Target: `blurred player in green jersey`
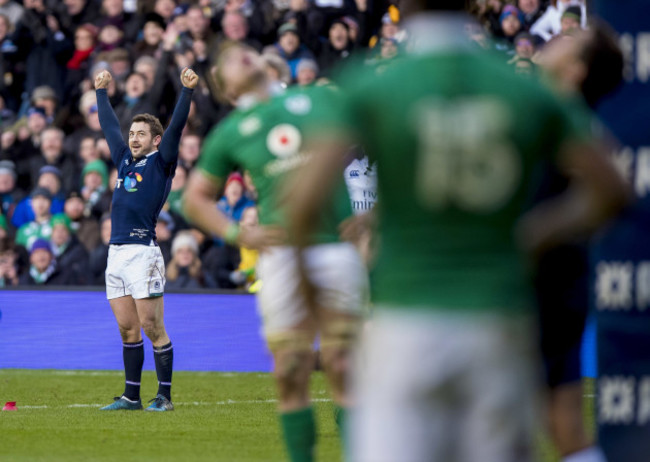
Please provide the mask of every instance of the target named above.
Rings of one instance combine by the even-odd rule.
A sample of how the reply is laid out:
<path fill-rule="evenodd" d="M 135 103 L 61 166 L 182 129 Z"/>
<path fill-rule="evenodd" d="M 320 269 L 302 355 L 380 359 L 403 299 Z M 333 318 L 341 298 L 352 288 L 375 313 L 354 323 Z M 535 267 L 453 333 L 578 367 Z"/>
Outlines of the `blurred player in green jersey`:
<path fill-rule="evenodd" d="M 327 110 L 333 90 L 316 87 L 273 97 L 271 84 L 264 69 L 264 62 L 254 50 L 242 45 L 233 45 L 221 52 L 215 78 L 224 95 L 238 108 L 213 131 L 205 141 L 197 172 L 191 177 L 185 193 L 184 206 L 187 217 L 209 233 L 223 237 L 227 242 L 250 248 L 262 248 L 256 272 L 263 283 L 257 296 L 267 342 L 274 358 L 274 373 L 278 390 L 281 423 L 290 459 L 295 462 L 312 461 L 316 436 L 314 418 L 308 391 L 309 379 L 314 366 L 313 342 L 316 334 L 320 335 L 321 364 L 329 381 L 336 408 L 336 422 L 341 424 L 349 401 L 345 388 L 349 349 L 359 324 L 363 298 L 367 289 L 367 276 L 361 258 L 352 244 L 339 241 L 338 224 L 352 214 L 350 199 L 341 175 L 335 198 L 321 208 L 315 219 L 315 227 L 307 239 L 309 245 L 304 268 L 319 289 L 319 297 L 313 300 L 303 296 L 300 287 L 298 251 L 283 244 L 285 217 L 283 202 L 287 187 L 293 182 L 292 173 L 309 158 L 301 142 L 310 131 L 333 125 L 332 116 Z M 215 197 L 225 178 L 235 166 L 248 171 L 257 191 L 260 227 L 252 229 L 232 223 L 215 206 Z"/>
<path fill-rule="evenodd" d="M 353 386 L 359 406 L 350 421 L 351 460 L 373 462 L 460 461 L 503 462 L 531 460 L 532 432 L 535 423 L 534 334 L 524 265 L 519 254 L 519 246 L 536 253 L 577 233 L 590 230 L 617 211 L 627 198 L 627 190 L 618 174 L 552 95 L 540 86 L 514 75 L 499 59 L 475 47 L 463 32 L 470 18 L 463 15 L 464 1 L 455 0 L 403 1 L 402 6 L 410 39 L 401 62 L 378 75 L 348 76 L 338 127 L 328 132 L 327 127 L 305 142 L 313 150 L 312 161 L 299 175 L 300 182 L 292 196 L 292 235 L 300 236 L 308 231 L 330 183 L 338 180 L 345 148 L 352 139 L 361 143 L 378 166 L 378 204 L 380 246 L 373 281 L 374 320 L 362 343 L 360 367 Z M 580 181 L 568 193 L 521 216 L 529 200 L 536 173 L 547 163 L 578 174 Z"/>

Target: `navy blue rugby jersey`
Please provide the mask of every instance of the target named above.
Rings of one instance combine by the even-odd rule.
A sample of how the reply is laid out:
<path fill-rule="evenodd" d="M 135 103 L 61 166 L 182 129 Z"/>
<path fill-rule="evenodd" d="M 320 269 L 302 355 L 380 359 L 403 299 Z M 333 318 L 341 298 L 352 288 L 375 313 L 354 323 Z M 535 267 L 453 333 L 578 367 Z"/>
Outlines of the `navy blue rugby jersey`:
<path fill-rule="evenodd" d="M 156 240 L 155 229 L 158 216 L 169 194 L 178 159 L 178 149 L 182 132 L 188 117 L 193 90 L 184 87 L 177 103 L 170 123 L 162 138 L 157 150 L 143 157 L 134 159 L 128 145 L 122 136 L 118 120 L 111 106 L 105 89 L 96 90 L 100 123 L 110 149 L 111 157 L 118 170 L 117 184 L 113 194 L 111 215 L 112 225 L 110 244 L 138 244 L 151 245 Z"/>

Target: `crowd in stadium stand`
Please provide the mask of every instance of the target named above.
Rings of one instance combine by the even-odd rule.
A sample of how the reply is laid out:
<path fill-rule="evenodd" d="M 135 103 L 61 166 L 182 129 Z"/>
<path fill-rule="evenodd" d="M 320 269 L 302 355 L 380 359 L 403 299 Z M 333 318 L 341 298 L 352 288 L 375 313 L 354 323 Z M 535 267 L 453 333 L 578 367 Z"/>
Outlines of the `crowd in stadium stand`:
<path fill-rule="evenodd" d="M 0 0 L 0 287 L 20 285 L 103 285 L 111 223 L 110 206 L 117 175 L 99 124 L 93 81 L 97 73 L 108 68 L 114 77 L 107 92 L 126 136 L 133 115 L 148 111 L 167 123 L 180 90 L 179 71 L 189 65 L 201 76 L 180 146 L 179 162 L 169 198 L 159 218 L 155 233 L 167 264 L 168 288 L 242 288 L 254 283 L 255 252 L 229 246 L 192 228 L 183 218 L 180 205 L 185 180 L 198 159 L 203 138 L 233 107 L 219 100 L 210 74 L 219 45 L 226 41 L 244 42 L 264 54 L 269 73 L 283 86 L 319 84 L 333 78 L 333 68 L 354 56 L 374 63 L 398 59 L 407 35 L 400 24 L 399 2 L 384 0 L 52 0 Z M 585 5 L 579 0 L 475 0 L 473 7 L 479 22 L 467 30 L 480 47 L 498 49 L 518 73 L 534 73 L 535 52 L 551 37 L 586 25 Z M 232 172 L 218 206 L 234 219 L 256 224 L 255 190 L 245 173 Z"/>

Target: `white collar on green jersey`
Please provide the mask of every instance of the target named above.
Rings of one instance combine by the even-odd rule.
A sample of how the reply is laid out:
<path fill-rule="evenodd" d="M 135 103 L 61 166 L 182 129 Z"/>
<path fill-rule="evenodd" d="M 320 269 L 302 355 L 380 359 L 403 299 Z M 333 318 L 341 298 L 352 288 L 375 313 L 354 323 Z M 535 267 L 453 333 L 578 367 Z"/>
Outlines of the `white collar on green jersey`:
<path fill-rule="evenodd" d="M 260 103 L 261 99 L 259 94 L 255 92 L 249 92 L 240 96 L 237 101 L 235 106 L 239 109 L 244 111 L 250 109 Z M 280 82 L 270 82 L 267 90 L 270 97 L 274 97 L 282 94 L 286 91 L 286 86 Z"/>
<path fill-rule="evenodd" d="M 405 21 L 405 28 L 408 32 L 407 47 L 408 51 L 415 54 L 450 51 L 470 51 L 476 47 L 469 37 L 466 30 L 467 26 L 476 24 L 475 20 L 469 15 L 462 13 L 421 13 Z"/>

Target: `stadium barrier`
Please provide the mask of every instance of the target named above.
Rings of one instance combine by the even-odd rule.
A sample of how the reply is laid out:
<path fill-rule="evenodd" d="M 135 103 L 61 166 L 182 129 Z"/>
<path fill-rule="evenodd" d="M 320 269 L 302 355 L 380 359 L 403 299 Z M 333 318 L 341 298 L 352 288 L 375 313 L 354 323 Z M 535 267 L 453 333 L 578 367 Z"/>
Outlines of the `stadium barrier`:
<path fill-rule="evenodd" d="M 51 290 L 0 290 L 0 368 L 55 369 L 90 369 L 123 370 L 122 349 L 119 331 L 103 289 Z M 187 293 L 166 293 L 165 298 L 165 325 L 174 345 L 175 370 L 182 371 L 267 372 L 271 370 L 271 357 L 264 344 L 260 331 L 261 322 L 256 310 L 255 296 L 249 294 L 196 291 Z M 145 369 L 154 370 L 151 344 L 145 336 Z"/>
<path fill-rule="evenodd" d="M 76 290 L 0 290 L 0 368 L 57 369 L 98 369 L 123 370 L 121 343 L 117 327 L 103 289 L 80 288 Z M 243 293 L 207 291 L 167 293 L 165 297 L 165 320 L 167 329 L 175 348 L 175 370 L 241 372 L 270 372 L 272 361 L 260 334 L 261 321 L 256 310 L 255 296 Z M 584 336 L 582 354 L 583 376 L 596 378 L 596 365 L 595 324 L 590 320 Z M 148 352 L 145 356 L 145 369 L 154 370 L 154 363 Z M 151 352 L 149 340 L 145 337 L 146 351 Z"/>

